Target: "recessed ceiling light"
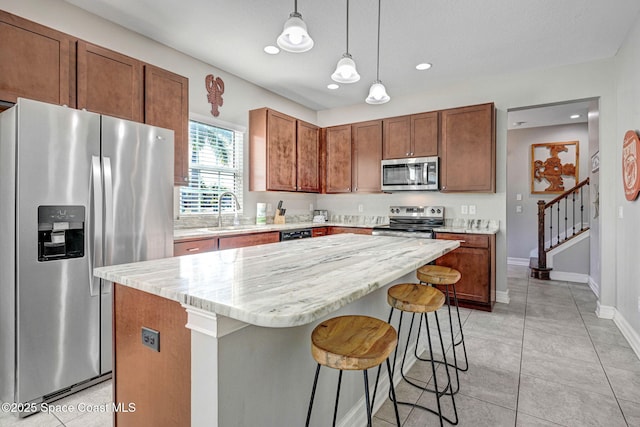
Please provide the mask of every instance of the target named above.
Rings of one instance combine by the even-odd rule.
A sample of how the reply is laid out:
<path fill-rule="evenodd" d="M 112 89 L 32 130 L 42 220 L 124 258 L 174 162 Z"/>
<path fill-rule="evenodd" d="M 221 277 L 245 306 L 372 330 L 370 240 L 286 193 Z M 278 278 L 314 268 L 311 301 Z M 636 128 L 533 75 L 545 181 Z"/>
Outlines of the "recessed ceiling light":
<path fill-rule="evenodd" d="M 427 70 L 431 68 L 432 66 L 432 64 L 428 63 L 421 63 L 417 65 L 416 64 L 416 69 L 419 70 Z"/>
<path fill-rule="evenodd" d="M 264 47 L 264 52 L 266 52 L 268 54 L 274 55 L 279 53 L 280 51 L 281 50 L 277 47 L 272 45 L 267 45 L 269 46 Z"/>
<path fill-rule="evenodd" d="M 329 85 L 328 83 L 327 88 L 331 90 L 335 90 L 339 88 L 339 85 L 334 83 L 330 84 Z"/>
<path fill-rule="evenodd" d="M 581 117 L 581 115 L 579 114 L 574 114 L 569 117 L 572 119 L 577 119 Z"/>

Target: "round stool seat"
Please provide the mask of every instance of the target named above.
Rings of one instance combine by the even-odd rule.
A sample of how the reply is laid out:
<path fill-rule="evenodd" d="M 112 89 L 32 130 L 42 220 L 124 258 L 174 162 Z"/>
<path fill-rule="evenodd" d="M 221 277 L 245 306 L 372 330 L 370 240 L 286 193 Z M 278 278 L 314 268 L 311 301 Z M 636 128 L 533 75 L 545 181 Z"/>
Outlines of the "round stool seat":
<path fill-rule="evenodd" d="M 458 270 L 448 267 L 436 265 L 427 265 L 420 267 L 417 271 L 417 278 L 422 282 L 439 285 L 451 285 L 456 283 L 461 279 L 461 274 Z"/>
<path fill-rule="evenodd" d="M 435 288 L 413 283 L 401 284 L 392 286 L 388 291 L 387 298 L 388 303 L 394 308 L 405 312 L 422 313 L 434 312 L 443 306 L 445 299 L 444 294 L 439 290 Z"/>
<path fill-rule="evenodd" d="M 318 364 L 340 370 L 365 370 L 379 365 L 385 361 L 397 345 L 397 334 L 395 329 L 389 324 L 381 320 L 367 316 L 349 315 L 328 319 L 318 325 L 311 334 L 312 348 L 312 355 Z"/>

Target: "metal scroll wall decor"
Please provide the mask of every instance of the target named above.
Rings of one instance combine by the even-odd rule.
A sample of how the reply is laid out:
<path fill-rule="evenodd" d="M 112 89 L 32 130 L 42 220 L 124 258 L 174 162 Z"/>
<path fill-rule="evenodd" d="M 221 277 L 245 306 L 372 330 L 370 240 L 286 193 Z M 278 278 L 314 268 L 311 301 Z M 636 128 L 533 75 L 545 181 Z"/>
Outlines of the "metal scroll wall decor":
<path fill-rule="evenodd" d="M 572 187 L 578 183 L 578 154 L 579 150 L 578 141 L 572 141 L 570 142 L 559 142 L 536 144 L 532 144 L 532 168 L 531 193 L 537 194 L 558 193 L 562 193 L 568 188 Z"/>
<path fill-rule="evenodd" d="M 623 143 L 622 152 L 622 165 L 623 181 L 625 196 L 627 200 L 632 201 L 636 199 L 640 191 L 640 178 L 639 173 L 640 165 L 640 161 L 639 157 L 640 153 L 640 140 L 636 131 L 634 130 L 630 130 L 626 132 Z"/>
<path fill-rule="evenodd" d="M 214 117 L 218 117 L 220 113 L 219 109 L 223 104 L 223 96 L 225 87 L 223 80 L 219 77 L 215 78 L 212 74 L 206 75 L 205 82 L 206 88 L 208 93 L 207 97 L 208 101 L 211 105 L 211 112 Z"/>

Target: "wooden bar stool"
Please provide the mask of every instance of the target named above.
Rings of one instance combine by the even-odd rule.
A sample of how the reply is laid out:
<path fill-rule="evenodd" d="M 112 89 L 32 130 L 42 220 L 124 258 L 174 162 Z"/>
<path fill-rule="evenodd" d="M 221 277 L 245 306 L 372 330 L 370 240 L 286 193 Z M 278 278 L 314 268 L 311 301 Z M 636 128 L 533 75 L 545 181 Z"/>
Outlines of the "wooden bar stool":
<path fill-rule="evenodd" d="M 397 333 L 391 325 L 381 320 L 366 316 L 349 315 L 332 318 L 324 321 L 315 328 L 311 335 L 311 350 L 313 358 L 317 361 L 317 366 L 305 425 L 309 426 L 316 387 L 321 366 L 325 366 L 339 370 L 338 384 L 333 417 L 333 427 L 336 421 L 342 375 L 344 370 L 362 370 L 364 377 L 365 400 L 367 413 L 368 427 L 372 426 L 372 411 L 373 401 L 370 405 L 368 376 L 367 369 L 381 366 L 385 359 L 390 380 L 390 393 L 393 397 L 397 426 L 401 426 L 397 407 L 389 357 L 397 345 Z"/>
<path fill-rule="evenodd" d="M 391 308 L 389 319 L 390 323 L 395 309 L 400 311 L 400 318 L 398 328 L 398 335 L 401 331 L 404 312 L 412 313 L 408 336 L 400 369 L 401 374 L 404 380 L 413 386 L 423 390 L 435 393 L 437 401 L 437 411 L 427 407 L 407 402 L 396 402 L 400 404 L 409 405 L 426 410 L 439 416 L 441 427 L 444 420 L 453 425 L 459 424 L 454 394 L 451 389 L 451 377 L 446 357 L 446 352 L 443 341 L 437 311 L 444 305 L 445 297 L 441 291 L 435 288 L 414 283 L 406 283 L 392 286 L 387 292 L 387 300 Z M 422 360 L 431 362 L 434 388 L 423 387 L 407 377 L 404 370 L 407 353 L 410 344 L 414 321 L 416 314 L 419 314 L 419 324 L 424 319 L 429 346 L 430 358 Z M 428 313 L 433 313 L 436 322 L 443 359 L 442 363 L 445 368 L 447 382 L 444 387 L 439 388 L 436 371 L 436 361 L 434 357 L 432 341 L 429 326 Z M 452 420 L 443 415 L 440 399 L 446 395 L 450 396 L 454 413 L 454 419 Z M 394 369 L 396 365 L 397 347 L 394 353 Z M 416 348 L 419 343 L 416 339 Z M 393 396 L 389 397 L 394 400 Z"/>
<path fill-rule="evenodd" d="M 457 393 L 459 389 L 459 378 L 458 371 L 467 371 L 469 367 L 461 320 L 459 312 L 459 308 L 455 284 L 460 280 L 461 276 L 459 271 L 450 267 L 435 265 L 426 265 L 421 267 L 417 271 L 417 278 L 422 283 L 434 285 L 441 285 L 445 286 L 445 293 L 451 331 L 451 341 L 453 345 L 453 364 L 451 366 L 456 368 L 456 386 L 453 392 Z M 454 338 L 454 334 L 450 300 L 449 286 L 451 286 L 453 293 L 453 298 L 456 310 L 460 339 L 456 342 Z M 462 345 L 464 360 L 464 367 L 458 366 L 457 347 Z"/>

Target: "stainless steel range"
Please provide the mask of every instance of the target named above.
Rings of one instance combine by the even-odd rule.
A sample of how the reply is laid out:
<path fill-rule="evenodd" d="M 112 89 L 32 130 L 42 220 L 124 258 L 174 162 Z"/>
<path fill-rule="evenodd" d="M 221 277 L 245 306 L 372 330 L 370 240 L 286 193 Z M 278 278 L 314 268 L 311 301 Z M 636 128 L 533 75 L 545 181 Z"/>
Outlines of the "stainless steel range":
<path fill-rule="evenodd" d="M 435 237 L 433 229 L 444 225 L 444 206 L 391 206 L 389 213 L 389 225 L 379 226 L 374 227 L 372 234 L 378 235 L 404 237 L 423 238 L 431 239 Z"/>

